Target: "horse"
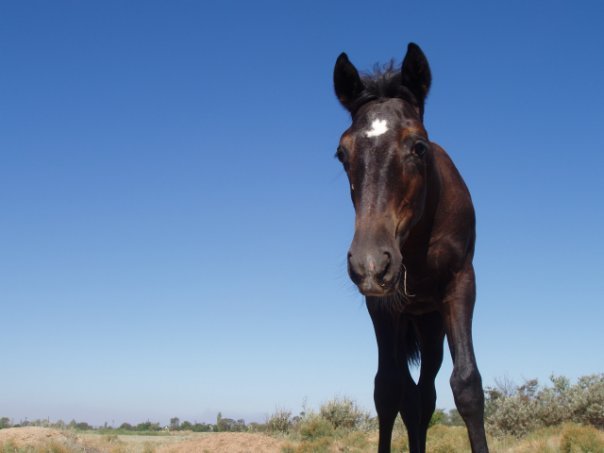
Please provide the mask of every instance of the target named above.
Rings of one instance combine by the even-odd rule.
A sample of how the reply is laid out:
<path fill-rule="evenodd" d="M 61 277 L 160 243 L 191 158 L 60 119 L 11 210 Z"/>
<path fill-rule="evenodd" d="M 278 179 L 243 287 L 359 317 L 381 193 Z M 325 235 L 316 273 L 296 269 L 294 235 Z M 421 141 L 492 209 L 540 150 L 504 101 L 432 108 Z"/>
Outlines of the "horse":
<path fill-rule="evenodd" d="M 484 427 L 484 394 L 473 348 L 472 319 L 475 300 L 475 275 L 472 261 L 475 247 L 475 214 L 469 190 L 448 154 L 440 146 L 429 139 L 423 120 L 425 102 L 432 78 L 427 59 L 417 43 L 409 43 L 400 70 L 393 63 L 370 74 L 361 76 L 346 54 L 340 54 L 335 63 L 333 78 L 335 93 L 340 103 L 351 114 L 352 124 L 341 136 L 336 154 L 347 176 L 355 215 L 355 231 L 347 257 L 348 275 L 366 299 L 366 305 L 374 327 L 378 349 L 378 368 L 374 384 L 374 400 L 379 422 L 379 453 L 390 453 L 393 425 L 399 412 L 407 429 L 410 453 L 425 452 L 427 429 L 435 409 L 436 395 L 434 382 L 442 362 L 445 335 L 454 362 L 450 382 L 456 406 L 465 423 L 473 452 L 489 452 Z M 418 382 L 411 377 L 409 365 L 420 365 Z"/>

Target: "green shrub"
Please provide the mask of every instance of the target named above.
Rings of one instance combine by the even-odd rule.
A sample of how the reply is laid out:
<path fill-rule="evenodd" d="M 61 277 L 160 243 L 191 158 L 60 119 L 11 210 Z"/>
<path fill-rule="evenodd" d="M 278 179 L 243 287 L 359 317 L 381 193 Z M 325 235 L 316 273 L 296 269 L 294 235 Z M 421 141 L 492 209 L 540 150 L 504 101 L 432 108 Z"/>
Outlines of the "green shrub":
<path fill-rule="evenodd" d="M 428 426 L 431 427 L 437 424 L 444 424 L 447 420 L 447 416 L 443 410 L 441 409 L 436 409 L 432 415 Z"/>
<path fill-rule="evenodd" d="M 303 440 L 313 440 L 325 437 L 331 437 L 334 433 L 334 428 L 331 422 L 319 415 L 314 414 L 306 415 L 299 425 L 299 432 Z"/>
<path fill-rule="evenodd" d="M 341 398 L 336 398 L 322 405 L 320 409 L 320 415 L 331 423 L 335 429 L 341 428 L 350 430 L 362 428 L 368 421 L 370 417 L 368 413 L 359 409 L 355 402 L 348 398 L 345 397 Z"/>
<path fill-rule="evenodd" d="M 519 386 L 505 385 L 486 389 L 486 402 L 485 407 L 486 423 L 489 431 L 498 436 L 504 435 L 523 436 L 529 432 L 542 427 L 555 426 L 565 422 L 572 422 L 589 425 L 602 429 L 604 425 L 604 374 L 581 377 L 575 385 L 571 385 L 567 378 L 556 376 L 551 376 L 551 387 L 541 387 L 536 380 L 530 380 Z"/>
<path fill-rule="evenodd" d="M 285 434 L 289 432 L 289 431 L 292 426 L 291 416 L 291 412 L 282 409 L 278 409 L 270 416 L 266 422 L 266 431 L 272 433 L 281 433 Z"/>
<path fill-rule="evenodd" d="M 584 376 L 579 379 L 577 385 L 573 387 L 572 399 L 573 415 L 573 421 L 580 423 L 591 425 L 599 429 L 604 430 L 604 374 Z"/>

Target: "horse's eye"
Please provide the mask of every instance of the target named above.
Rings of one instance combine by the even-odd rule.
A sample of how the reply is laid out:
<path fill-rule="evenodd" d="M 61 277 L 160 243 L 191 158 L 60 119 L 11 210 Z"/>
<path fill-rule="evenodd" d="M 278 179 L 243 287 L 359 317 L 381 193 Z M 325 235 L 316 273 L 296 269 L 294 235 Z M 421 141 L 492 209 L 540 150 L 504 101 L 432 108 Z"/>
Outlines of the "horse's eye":
<path fill-rule="evenodd" d="M 427 145 L 423 142 L 418 142 L 413 145 L 413 151 L 417 156 L 422 157 L 428 149 Z"/>
<path fill-rule="evenodd" d="M 345 164 L 347 160 L 347 151 L 342 145 L 338 146 L 335 156 L 341 163 Z"/>

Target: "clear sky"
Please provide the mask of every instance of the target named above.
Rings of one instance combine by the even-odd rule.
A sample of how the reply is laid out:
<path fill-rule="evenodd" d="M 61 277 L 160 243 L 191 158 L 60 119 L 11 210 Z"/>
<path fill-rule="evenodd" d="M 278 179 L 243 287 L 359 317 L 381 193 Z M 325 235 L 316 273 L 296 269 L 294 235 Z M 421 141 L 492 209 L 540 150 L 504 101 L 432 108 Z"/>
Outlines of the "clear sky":
<path fill-rule="evenodd" d="M 420 44 L 432 65 L 433 87 L 427 102 L 425 122 L 431 138 L 449 151 L 473 194 L 479 222 L 476 257 L 478 296 L 474 324 L 477 357 L 485 386 L 501 379 L 547 378 L 552 373 L 575 377 L 604 371 L 604 240 L 604 131 L 604 6 L 598 1 L 418 2 L 292 2 L 259 0 L 255 2 L 213 1 L 9 1 L 0 3 L 0 416 L 83 420 L 95 424 L 185 419 L 211 422 L 220 410 L 225 417 L 259 420 L 277 408 L 301 411 L 303 403 L 315 408 L 336 395 L 347 395 L 373 411 L 372 390 L 378 355 L 369 316 L 346 272 L 345 257 L 353 232 L 353 214 L 345 176 L 334 156 L 337 141 L 350 120 L 333 95 L 331 69 L 341 50 L 362 70 L 393 58 L 400 62 L 409 40 Z M 437 381 L 438 408 L 454 407 L 448 381 L 452 364 L 447 357 Z"/>

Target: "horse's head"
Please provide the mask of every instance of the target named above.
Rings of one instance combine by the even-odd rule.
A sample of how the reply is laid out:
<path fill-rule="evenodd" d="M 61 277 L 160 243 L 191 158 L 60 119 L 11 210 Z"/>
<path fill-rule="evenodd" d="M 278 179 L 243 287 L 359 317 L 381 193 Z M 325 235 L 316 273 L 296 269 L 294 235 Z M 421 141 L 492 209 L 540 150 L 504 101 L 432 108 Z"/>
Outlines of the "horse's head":
<path fill-rule="evenodd" d="M 348 268 L 350 277 L 365 296 L 385 296 L 395 292 L 403 272 L 402 249 L 411 229 L 422 216 L 426 195 L 426 169 L 431 146 L 423 124 L 424 101 L 431 83 L 430 69 L 423 53 L 417 45 L 410 43 L 400 71 L 389 69 L 371 77 L 362 78 L 344 53 L 338 57 L 334 70 L 335 92 L 342 105 L 352 114 L 352 124 L 342 135 L 336 155 L 343 165 L 349 179 L 352 200 L 356 213 L 354 238 L 348 254 Z"/>

